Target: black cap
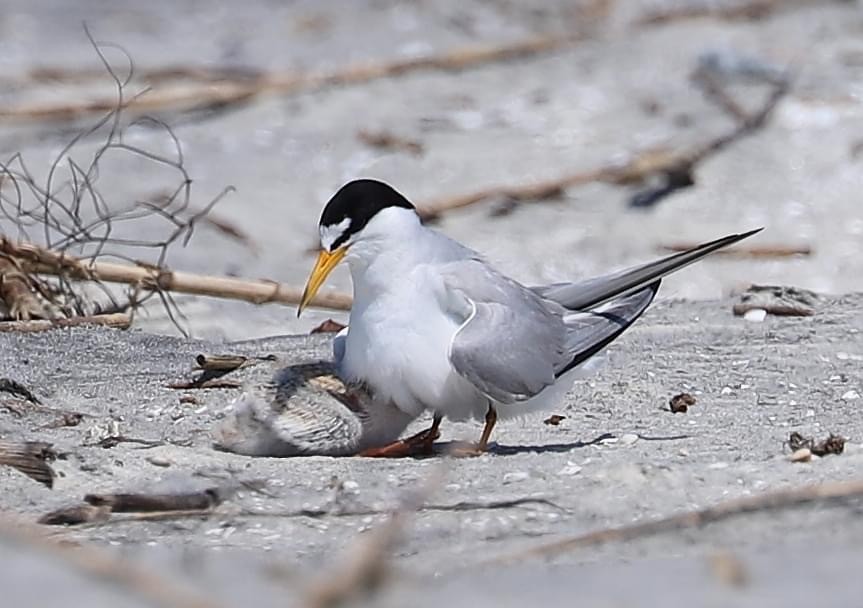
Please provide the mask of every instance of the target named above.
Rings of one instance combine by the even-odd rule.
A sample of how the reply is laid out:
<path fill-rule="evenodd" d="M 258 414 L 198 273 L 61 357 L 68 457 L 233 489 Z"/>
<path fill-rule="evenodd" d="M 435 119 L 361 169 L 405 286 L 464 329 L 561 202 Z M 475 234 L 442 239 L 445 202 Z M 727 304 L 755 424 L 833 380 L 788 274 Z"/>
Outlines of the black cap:
<path fill-rule="evenodd" d="M 335 249 L 346 242 L 353 235 L 360 231 L 377 213 L 386 208 L 395 207 L 415 210 L 414 205 L 406 198 L 389 185 L 381 181 L 370 179 L 359 179 L 347 183 L 329 200 L 322 213 L 319 223 L 321 227 L 337 226 L 346 219 L 350 220 L 345 230 L 331 245 L 331 249 Z"/>

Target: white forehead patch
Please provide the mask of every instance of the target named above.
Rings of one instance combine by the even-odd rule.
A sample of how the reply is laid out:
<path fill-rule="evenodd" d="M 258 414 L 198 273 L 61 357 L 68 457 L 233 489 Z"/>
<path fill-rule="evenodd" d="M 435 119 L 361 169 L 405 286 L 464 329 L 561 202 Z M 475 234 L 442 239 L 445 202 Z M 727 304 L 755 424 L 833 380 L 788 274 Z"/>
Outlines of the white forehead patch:
<path fill-rule="evenodd" d="M 326 226 L 320 226 L 320 243 L 323 249 L 330 251 L 333 244 L 351 225 L 351 219 L 347 217 L 337 224 Z"/>

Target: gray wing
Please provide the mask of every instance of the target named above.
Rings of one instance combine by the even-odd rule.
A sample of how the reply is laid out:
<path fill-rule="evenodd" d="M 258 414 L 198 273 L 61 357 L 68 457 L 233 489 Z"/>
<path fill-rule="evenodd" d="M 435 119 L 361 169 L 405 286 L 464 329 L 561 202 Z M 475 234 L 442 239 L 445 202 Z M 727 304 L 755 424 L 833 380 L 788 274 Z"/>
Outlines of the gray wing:
<path fill-rule="evenodd" d="M 587 310 L 616 298 L 635 293 L 655 281 L 697 261 L 706 255 L 760 232 L 761 228 L 744 233 L 731 235 L 698 246 L 689 250 L 668 256 L 659 260 L 614 273 L 576 283 L 561 283 L 543 286 L 533 287 L 533 291 L 542 297 L 552 300 L 571 310 Z"/>
<path fill-rule="evenodd" d="M 456 371 L 491 399 L 503 403 L 512 403 L 530 398 L 555 381 L 555 371 L 566 364 L 565 342 L 566 328 L 563 319 L 564 309 L 500 274 L 479 260 L 463 260 L 438 267 L 443 276 L 445 295 L 442 305 L 462 323 L 450 346 L 450 361 Z"/>
<path fill-rule="evenodd" d="M 500 403 L 511 403 L 529 398 L 554 382 L 556 370 L 563 360 L 563 325 L 559 318 L 552 319 L 552 323 L 546 324 L 540 315 L 533 313 L 519 314 L 506 305 L 493 302 L 474 302 L 475 312 L 462 326 L 454 338 L 450 352 L 450 360 L 457 372 L 471 382 L 483 393 Z"/>
<path fill-rule="evenodd" d="M 487 266 L 475 261 L 450 265 L 444 273 L 450 312 L 463 314 L 464 321 L 454 337 L 450 350 L 450 361 L 457 372 L 477 387 L 483 394 L 500 403 L 509 404 L 531 398 L 553 383 L 561 375 L 598 353 L 630 326 L 646 309 L 658 290 L 659 280 L 635 293 L 615 300 L 592 311 L 569 311 L 553 302 L 545 300 L 532 291 L 496 273 Z"/>
<path fill-rule="evenodd" d="M 507 404 L 528 399 L 553 383 L 556 378 L 601 351 L 639 318 L 653 299 L 659 287 L 661 278 L 694 262 L 706 255 L 757 233 L 760 229 L 722 238 L 641 266 L 578 283 L 564 283 L 528 289 L 498 273 L 476 258 L 441 265 L 445 289 L 443 307 L 462 322 L 451 343 L 450 360 L 456 371 L 492 399 Z"/>

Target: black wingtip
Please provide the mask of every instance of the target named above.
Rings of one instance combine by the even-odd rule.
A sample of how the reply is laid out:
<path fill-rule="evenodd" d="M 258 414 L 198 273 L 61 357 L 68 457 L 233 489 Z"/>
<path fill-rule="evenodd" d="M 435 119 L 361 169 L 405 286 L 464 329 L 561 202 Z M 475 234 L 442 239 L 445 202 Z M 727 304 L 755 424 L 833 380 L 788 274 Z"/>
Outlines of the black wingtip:
<path fill-rule="evenodd" d="M 641 290 L 626 297 L 636 301 L 637 306 L 632 310 L 630 316 L 626 318 L 606 312 L 595 312 L 592 314 L 603 316 L 617 324 L 617 329 L 613 332 L 587 349 L 577 353 L 569 363 L 554 376 L 558 378 L 575 367 L 583 363 L 603 350 L 639 319 L 653 301 L 659 289 L 662 279 L 658 279 L 647 285 Z"/>
<path fill-rule="evenodd" d="M 747 238 L 756 234 L 764 230 L 766 228 L 762 226 L 762 227 L 757 228 L 743 233 L 741 233 L 737 236 L 739 236 L 741 240 Z"/>

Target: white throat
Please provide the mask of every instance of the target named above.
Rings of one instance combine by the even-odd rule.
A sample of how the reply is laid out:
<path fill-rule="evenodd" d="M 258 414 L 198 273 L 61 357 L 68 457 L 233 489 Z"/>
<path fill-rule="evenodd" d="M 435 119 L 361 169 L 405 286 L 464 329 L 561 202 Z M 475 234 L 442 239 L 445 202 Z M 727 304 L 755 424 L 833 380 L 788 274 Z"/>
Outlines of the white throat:
<path fill-rule="evenodd" d="M 399 274 L 411 268 L 422 254 L 422 241 L 427 229 L 423 227 L 415 211 L 403 208 L 392 207 L 378 212 L 354 238 L 345 258 L 350 268 L 354 284 L 354 289 L 362 291 L 367 287 L 376 290 L 385 289 L 394 282 Z"/>

